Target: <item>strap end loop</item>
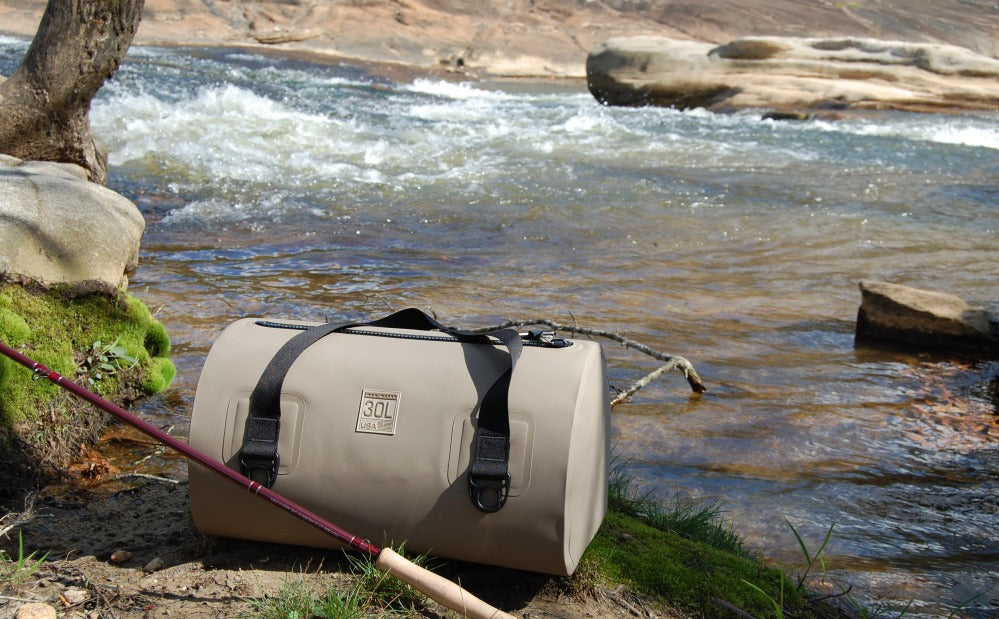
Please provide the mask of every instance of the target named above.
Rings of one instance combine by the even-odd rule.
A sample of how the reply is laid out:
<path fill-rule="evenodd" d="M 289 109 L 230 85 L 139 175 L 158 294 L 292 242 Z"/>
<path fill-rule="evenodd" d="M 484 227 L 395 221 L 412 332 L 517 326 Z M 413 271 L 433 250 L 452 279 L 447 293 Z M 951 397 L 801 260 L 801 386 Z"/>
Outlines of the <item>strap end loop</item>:
<path fill-rule="evenodd" d="M 248 478 L 269 488 L 273 486 L 276 480 L 280 459 L 279 455 L 275 453 L 274 458 L 254 456 L 241 453 L 239 458 L 240 470 L 241 474 Z M 265 475 L 263 481 L 257 481 L 257 472 L 263 472 Z"/>
<path fill-rule="evenodd" d="M 469 495 L 476 508 L 485 513 L 494 513 L 500 510 L 506 503 L 511 485 L 511 476 L 508 472 L 504 477 L 491 477 L 469 473 L 468 478 Z"/>

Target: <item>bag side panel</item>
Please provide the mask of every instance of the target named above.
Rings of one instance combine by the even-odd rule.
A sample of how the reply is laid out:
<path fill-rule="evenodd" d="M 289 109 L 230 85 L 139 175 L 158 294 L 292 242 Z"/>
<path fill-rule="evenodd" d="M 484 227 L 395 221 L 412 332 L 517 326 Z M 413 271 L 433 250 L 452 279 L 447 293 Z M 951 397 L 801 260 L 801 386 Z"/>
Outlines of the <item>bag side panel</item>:
<path fill-rule="evenodd" d="M 566 571 L 571 574 L 575 569 L 585 550 L 596 534 L 606 515 L 610 456 L 610 419 L 609 388 L 604 354 L 597 344 L 597 350 L 590 358 L 589 363 L 581 375 L 581 380 L 571 437 L 567 468 L 568 486 L 565 499 L 565 507 L 567 538 L 565 548 Z"/>

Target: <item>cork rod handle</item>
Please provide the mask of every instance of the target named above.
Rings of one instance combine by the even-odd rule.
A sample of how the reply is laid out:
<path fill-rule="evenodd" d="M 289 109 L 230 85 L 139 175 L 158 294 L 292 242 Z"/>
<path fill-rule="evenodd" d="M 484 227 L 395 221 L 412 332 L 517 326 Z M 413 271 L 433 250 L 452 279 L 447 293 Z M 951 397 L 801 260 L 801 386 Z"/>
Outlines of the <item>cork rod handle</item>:
<path fill-rule="evenodd" d="M 377 568 L 408 583 L 432 599 L 470 619 L 514 619 L 514 617 L 494 607 L 472 595 L 457 584 L 411 562 L 389 548 L 382 548 L 374 564 Z"/>

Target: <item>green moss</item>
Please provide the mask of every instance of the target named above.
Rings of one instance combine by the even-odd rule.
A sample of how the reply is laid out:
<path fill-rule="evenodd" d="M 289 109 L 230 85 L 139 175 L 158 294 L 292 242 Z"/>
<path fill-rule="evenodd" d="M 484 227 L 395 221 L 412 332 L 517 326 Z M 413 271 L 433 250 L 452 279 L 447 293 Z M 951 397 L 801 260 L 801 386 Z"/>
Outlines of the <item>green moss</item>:
<path fill-rule="evenodd" d="M 148 394 L 154 394 L 164 390 L 170 384 L 176 373 L 176 368 L 170 359 L 163 357 L 154 357 L 151 361 L 142 384 L 143 391 Z"/>
<path fill-rule="evenodd" d="M 166 355 L 170 352 L 169 339 L 163 326 L 140 300 L 124 293 L 114 297 L 97 294 L 69 299 L 53 291 L 37 293 L 15 284 L 0 284 L 0 341 L 100 395 L 121 403 L 134 399 L 140 390 L 151 394 L 168 387 L 176 371 Z M 76 449 L 80 438 L 74 434 L 74 427 L 91 428 L 95 425 L 73 417 L 80 414 L 94 415 L 92 410 L 73 406 L 73 399 L 59 387 L 47 380 L 33 381 L 31 371 L 0 355 L 0 449 L 5 457 L 24 458 L 24 454 L 10 453 L 14 445 L 49 442 L 53 432 L 59 432 L 65 450 Z"/>
<path fill-rule="evenodd" d="M 29 339 L 32 334 L 31 328 L 23 318 L 8 307 L 0 305 L 0 334 L 3 334 L 4 340 L 12 343 L 19 342 L 23 342 Z M 14 367 L 14 363 L 6 357 L 0 357 L 0 389 L 2 389 L 11 371 Z"/>
<path fill-rule="evenodd" d="M 0 307 L 0 333 L 5 333 L 9 337 L 11 341 L 25 341 L 31 337 L 32 332 L 30 327 L 24 319 L 19 315 L 13 312 L 10 308 Z"/>
<path fill-rule="evenodd" d="M 144 345 L 149 354 L 155 357 L 168 357 L 171 351 L 171 342 L 164 326 L 159 321 L 152 321 L 146 335 Z"/>

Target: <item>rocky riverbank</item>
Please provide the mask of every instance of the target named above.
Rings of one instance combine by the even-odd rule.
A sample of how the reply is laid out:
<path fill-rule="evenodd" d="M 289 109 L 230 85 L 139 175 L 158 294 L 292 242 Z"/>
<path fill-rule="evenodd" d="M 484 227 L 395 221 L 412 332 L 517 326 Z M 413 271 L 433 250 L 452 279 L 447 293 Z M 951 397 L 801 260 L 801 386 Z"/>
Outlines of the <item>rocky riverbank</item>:
<path fill-rule="evenodd" d="M 149 45 L 245 45 L 295 53 L 305 53 L 365 62 L 386 63 L 424 71 L 449 71 L 469 76 L 584 78 L 587 54 L 610 38 L 646 35 L 721 45 L 744 36 L 848 37 L 958 45 L 990 58 L 999 57 L 999 10 L 993 2 L 957 0 L 931 0 L 841 3 L 827 2 L 714 0 L 700 4 L 657 0 L 647 2 L 559 0 L 466 3 L 455 0 L 371 0 L 364 2 L 319 2 L 315 0 L 241 2 L 233 0 L 147 0 L 135 43 Z M 0 31 L 26 37 L 34 36 L 46 0 L 0 0 Z"/>

